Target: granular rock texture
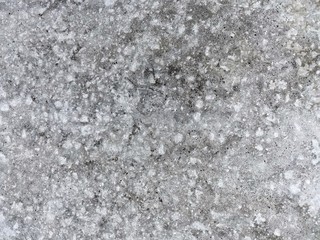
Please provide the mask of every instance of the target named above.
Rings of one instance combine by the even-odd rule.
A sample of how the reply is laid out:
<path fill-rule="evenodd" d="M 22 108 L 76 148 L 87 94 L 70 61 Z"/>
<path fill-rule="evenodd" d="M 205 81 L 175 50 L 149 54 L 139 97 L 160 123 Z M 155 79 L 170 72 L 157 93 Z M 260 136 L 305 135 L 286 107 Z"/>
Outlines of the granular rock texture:
<path fill-rule="evenodd" d="M 0 6 L 0 240 L 120 239 L 137 240 L 320 240 L 320 0 L 68 0 L 1 0 Z"/>

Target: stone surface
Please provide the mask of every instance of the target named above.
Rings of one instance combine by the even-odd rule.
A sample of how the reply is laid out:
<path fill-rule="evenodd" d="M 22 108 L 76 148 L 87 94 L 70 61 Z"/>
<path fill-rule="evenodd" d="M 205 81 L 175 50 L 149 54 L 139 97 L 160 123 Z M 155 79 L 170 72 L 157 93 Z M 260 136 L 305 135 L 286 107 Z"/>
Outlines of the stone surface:
<path fill-rule="evenodd" d="M 320 240 L 320 81 L 320 0 L 122 0 L 1 0 L 0 5 L 0 240 L 15 239 L 120 239 L 191 240 L 195 239 L 272 240 Z"/>

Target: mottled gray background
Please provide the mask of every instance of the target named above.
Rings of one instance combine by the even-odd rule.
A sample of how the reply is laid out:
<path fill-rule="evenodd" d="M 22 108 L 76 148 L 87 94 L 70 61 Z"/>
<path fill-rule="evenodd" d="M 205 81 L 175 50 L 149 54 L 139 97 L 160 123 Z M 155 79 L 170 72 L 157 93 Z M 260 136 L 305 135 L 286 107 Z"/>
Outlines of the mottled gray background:
<path fill-rule="evenodd" d="M 0 5 L 0 240 L 120 239 L 137 240 L 256 240 L 320 240 L 320 235 L 320 76 L 320 0 L 74 0 L 1 0 Z"/>

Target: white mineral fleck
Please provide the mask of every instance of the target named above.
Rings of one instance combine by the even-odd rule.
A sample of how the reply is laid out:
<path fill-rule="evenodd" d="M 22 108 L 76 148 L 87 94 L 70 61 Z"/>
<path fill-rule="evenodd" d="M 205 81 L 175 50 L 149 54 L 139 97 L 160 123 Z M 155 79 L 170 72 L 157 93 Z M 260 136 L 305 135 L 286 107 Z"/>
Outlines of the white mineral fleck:
<path fill-rule="evenodd" d="M 9 104 L 6 102 L 0 102 L 0 111 L 5 112 L 9 111 L 10 109 Z"/>

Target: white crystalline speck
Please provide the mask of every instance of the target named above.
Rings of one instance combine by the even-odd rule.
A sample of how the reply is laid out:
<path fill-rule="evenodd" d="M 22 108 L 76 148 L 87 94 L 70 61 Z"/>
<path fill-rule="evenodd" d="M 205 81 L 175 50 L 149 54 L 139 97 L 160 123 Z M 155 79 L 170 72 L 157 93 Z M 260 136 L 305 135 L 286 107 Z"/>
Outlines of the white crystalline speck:
<path fill-rule="evenodd" d="M 254 147 L 259 151 L 262 151 L 263 149 L 263 148 L 260 144 Z"/>
<path fill-rule="evenodd" d="M 191 157 L 189 163 L 190 161 L 190 165 L 191 164 L 201 163 L 201 160 L 193 157 Z"/>
<path fill-rule="evenodd" d="M 0 97 L 2 98 L 6 98 L 7 94 L 6 93 L 2 87 L 0 87 Z"/>
<path fill-rule="evenodd" d="M 260 128 L 258 128 L 258 130 L 256 132 L 256 136 L 260 137 L 264 135 L 264 131 Z"/>
<path fill-rule="evenodd" d="M 105 7 L 106 6 L 111 6 L 117 1 L 115 0 L 104 0 Z"/>
<path fill-rule="evenodd" d="M 8 162 L 8 160 L 4 154 L 0 152 L 0 163 L 5 164 L 9 163 Z"/>
<path fill-rule="evenodd" d="M 1 102 L 0 105 L 0 111 L 7 112 L 5 111 L 9 111 L 9 107 L 8 103 L 4 102 Z"/>
<path fill-rule="evenodd" d="M 31 98 L 31 96 L 27 96 L 25 100 L 25 102 L 28 106 L 29 105 L 33 102 Z"/>
<path fill-rule="evenodd" d="M 175 143 L 179 143 L 182 142 L 183 138 L 183 135 L 181 133 L 177 133 L 174 137 L 174 141 Z"/>
<path fill-rule="evenodd" d="M 199 122 L 201 119 L 201 114 L 202 113 L 198 112 L 194 114 L 193 117 L 196 122 Z"/>
<path fill-rule="evenodd" d="M 222 179 L 219 179 L 218 184 L 219 189 L 220 188 L 224 187 L 224 184 Z"/>
<path fill-rule="evenodd" d="M 274 234 L 276 236 L 281 236 L 281 232 L 280 229 L 276 228 L 278 229 L 275 229 Z"/>
<path fill-rule="evenodd" d="M 88 126 L 83 126 L 81 129 L 81 134 L 84 135 L 89 135 L 90 134 L 92 130 L 91 127 L 87 125 Z"/>
<path fill-rule="evenodd" d="M 292 179 L 293 177 L 294 172 L 291 170 L 287 171 L 284 173 L 285 180 L 286 179 L 289 180 L 287 179 Z"/>
<path fill-rule="evenodd" d="M 10 228 L 8 226 L 6 222 L 6 220 L 2 212 L 0 214 L 0 233 L 1 239 L 13 239 L 8 237 L 12 237 L 16 235 L 16 233 Z"/>
<path fill-rule="evenodd" d="M 178 30 L 179 34 L 183 34 L 185 31 L 185 27 L 184 26 L 180 26 Z"/>
<path fill-rule="evenodd" d="M 63 104 L 61 103 L 63 102 L 57 101 L 54 103 L 57 108 L 62 108 Z"/>
<path fill-rule="evenodd" d="M 266 221 L 267 220 L 263 217 L 262 217 L 261 213 L 258 213 L 255 219 L 255 221 L 259 224 L 260 224 Z"/>
<path fill-rule="evenodd" d="M 89 122 L 89 120 L 88 116 L 84 115 L 82 117 L 81 115 L 80 122 L 85 123 Z"/>
<path fill-rule="evenodd" d="M 197 100 L 195 106 L 196 104 L 196 107 L 200 109 L 201 108 L 203 108 L 204 104 L 202 100 Z"/>
<path fill-rule="evenodd" d="M 197 221 L 193 223 L 191 227 L 194 229 L 202 231 L 204 231 L 208 230 L 208 226 L 207 228 L 203 223 Z"/>
<path fill-rule="evenodd" d="M 161 144 L 158 150 L 158 152 L 160 155 L 164 155 L 165 153 L 165 149 L 163 144 Z"/>
<path fill-rule="evenodd" d="M 294 184 L 290 185 L 289 189 L 292 194 L 294 194 L 294 195 L 299 193 L 300 192 L 300 188 L 299 185 L 301 184 L 298 183 L 296 184 Z"/>
<path fill-rule="evenodd" d="M 214 141 L 215 137 L 215 134 L 214 133 L 210 133 L 209 136 L 210 141 Z"/>
<path fill-rule="evenodd" d="M 60 164 L 62 165 L 66 164 L 66 158 L 64 157 L 60 157 L 59 160 Z"/>

